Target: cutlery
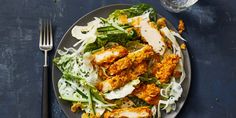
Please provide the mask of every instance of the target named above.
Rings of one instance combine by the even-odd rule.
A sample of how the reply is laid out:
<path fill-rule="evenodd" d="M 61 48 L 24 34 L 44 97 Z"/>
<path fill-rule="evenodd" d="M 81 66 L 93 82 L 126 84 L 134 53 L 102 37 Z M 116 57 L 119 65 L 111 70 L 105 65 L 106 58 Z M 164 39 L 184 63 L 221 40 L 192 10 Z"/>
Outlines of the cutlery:
<path fill-rule="evenodd" d="M 48 65 L 47 54 L 51 49 L 52 51 L 53 45 L 52 28 L 52 26 L 51 21 L 47 20 L 42 20 L 42 21 L 40 25 L 40 33 L 39 46 L 40 50 L 44 52 L 44 57 L 43 74 L 43 82 L 42 89 L 42 116 L 40 117 L 44 118 L 48 118 L 49 116 L 49 110 L 48 105 L 49 107 L 48 96 Z"/>

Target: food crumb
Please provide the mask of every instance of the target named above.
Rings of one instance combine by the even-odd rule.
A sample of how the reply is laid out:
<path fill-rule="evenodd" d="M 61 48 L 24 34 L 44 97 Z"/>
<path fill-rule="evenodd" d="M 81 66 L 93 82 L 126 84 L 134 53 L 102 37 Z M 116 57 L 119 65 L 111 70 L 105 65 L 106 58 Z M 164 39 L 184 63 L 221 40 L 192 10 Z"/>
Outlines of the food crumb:
<path fill-rule="evenodd" d="M 139 26 L 141 21 L 142 21 L 142 18 L 140 17 L 137 18 L 132 20 L 131 25 L 135 27 L 135 26 Z"/>
<path fill-rule="evenodd" d="M 186 49 L 186 44 L 184 43 L 183 42 L 180 46 L 181 49 L 184 50 Z"/>
<path fill-rule="evenodd" d="M 81 103 L 79 102 L 75 103 L 74 102 L 72 106 L 71 107 L 71 111 L 73 112 L 77 112 L 81 105 Z"/>
<path fill-rule="evenodd" d="M 184 23 L 183 20 L 179 20 L 178 31 L 181 35 L 182 33 L 185 29 Z"/>
<path fill-rule="evenodd" d="M 81 118 L 100 118 L 100 117 L 97 113 L 96 115 L 89 113 L 83 113 L 81 116 Z"/>
<path fill-rule="evenodd" d="M 128 20 L 127 15 L 120 15 L 122 16 L 118 16 L 120 17 L 118 18 L 120 23 L 123 24 L 127 24 L 128 22 Z"/>
<path fill-rule="evenodd" d="M 166 18 L 163 17 L 157 20 L 157 25 L 159 28 L 166 27 Z"/>
<path fill-rule="evenodd" d="M 175 71 L 174 70 L 173 75 L 175 78 L 180 78 L 182 74 L 183 73 L 179 71 Z"/>

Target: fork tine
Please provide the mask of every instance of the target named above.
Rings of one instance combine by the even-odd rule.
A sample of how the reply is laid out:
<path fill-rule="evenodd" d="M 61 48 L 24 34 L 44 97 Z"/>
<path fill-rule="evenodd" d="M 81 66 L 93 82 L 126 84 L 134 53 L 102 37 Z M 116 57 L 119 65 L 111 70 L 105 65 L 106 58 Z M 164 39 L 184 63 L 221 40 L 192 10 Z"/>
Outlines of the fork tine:
<path fill-rule="evenodd" d="M 52 29 L 51 19 L 49 23 L 50 29 L 50 46 L 54 45 L 53 44 Z"/>
<path fill-rule="evenodd" d="M 47 19 L 46 22 L 46 29 L 47 27 L 46 32 L 47 35 L 46 36 L 46 42 L 47 44 L 45 45 L 49 45 L 49 23 Z"/>
<path fill-rule="evenodd" d="M 40 33 L 39 46 L 43 45 L 42 44 L 42 38 L 43 32 L 42 31 L 43 27 L 42 20 L 40 22 Z"/>
<path fill-rule="evenodd" d="M 46 24 L 44 19 L 43 24 L 43 45 L 46 45 Z"/>

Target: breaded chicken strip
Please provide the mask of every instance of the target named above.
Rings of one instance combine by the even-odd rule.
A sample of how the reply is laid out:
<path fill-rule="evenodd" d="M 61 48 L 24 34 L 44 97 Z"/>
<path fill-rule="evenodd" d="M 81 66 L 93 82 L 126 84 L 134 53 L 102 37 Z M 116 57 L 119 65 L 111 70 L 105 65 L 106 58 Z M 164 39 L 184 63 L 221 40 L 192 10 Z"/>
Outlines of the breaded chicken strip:
<path fill-rule="evenodd" d="M 122 71 L 123 70 L 128 68 L 132 66 L 132 62 L 131 59 L 127 58 L 129 57 L 125 57 L 123 58 L 122 58 L 117 61 L 110 66 L 107 71 L 109 75 L 114 75 Z"/>
<path fill-rule="evenodd" d="M 100 51 L 94 54 L 93 53 L 94 58 L 93 62 L 98 65 L 109 64 L 111 64 L 112 63 L 118 59 L 123 57 L 127 55 L 128 54 L 128 50 L 125 47 L 121 46 L 115 46 L 115 47 L 108 49 L 104 51 Z"/>
<path fill-rule="evenodd" d="M 136 65 L 140 63 L 144 60 L 148 58 L 154 54 L 154 52 L 151 46 L 147 45 L 144 46 L 144 47 L 134 52 L 130 53 L 125 57 L 121 59 L 120 59 L 111 65 L 108 69 L 108 74 L 113 75 L 114 75 L 122 71 L 123 70 L 128 68 L 132 66 L 133 64 Z"/>
<path fill-rule="evenodd" d="M 125 108 L 112 110 L 110 113 L 109 111 L 104 114 L 104 118 L 151 118 L 152 116 L 152 111 L 148 108 L 150 107 L 139 107 L 135 108 Z"/>
<path fill-rule="evenodd" d="M 177 55 L 173 54 L 169 54 L 163 57 L 165 58 L 159 63 L 156 63 L 153 68 L 153 74 L 154 74 L 156 78 L 158 78 L 161 83 L 164 83 L 169 82 L 170 76 L 172 76 L 173 73 L 179 61 L 180 57 Z"/>
<path fill-rule="evenodd" d="M 159 88 L 153 83 L 151 84 L 142 84 L 137 88 L 134 90 L 132 94 L 143 100 L 149 104 L 153 105 L 157 105 L 159 101 L 160 88 Z"/>
<path fill-rule="evenodd" d="M 143 62 L 135 66 L 134 67 L 127 70 L 122 71 L 121 73 L 103 81 L 99 83 L 98 84 L 97 88 L 101 91 L 103 92 L 107 92 L 121 87 L 128 83 L 129 82 L 137 78 L 139 75 L 143 74 L 147 71 L 148 67 L 147 63 L 145 62 Z"/>

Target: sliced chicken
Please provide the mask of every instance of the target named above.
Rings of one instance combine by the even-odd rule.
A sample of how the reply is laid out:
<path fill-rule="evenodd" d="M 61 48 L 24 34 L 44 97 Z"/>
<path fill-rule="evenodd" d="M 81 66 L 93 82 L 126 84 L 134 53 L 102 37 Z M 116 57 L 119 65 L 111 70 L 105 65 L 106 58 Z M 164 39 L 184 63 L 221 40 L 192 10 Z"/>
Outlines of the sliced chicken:
<path fill-rule="evenodd" d="M 127 49 L 125 47 L 121 46 L 115 46 L 115 47 L 108 49 L 104 51 L 100 51 L 96 53 L 92 56 L 94 56 L 94 58 L 93 62 L 98 65 L 109 64 L 110 64 L 117 60 L 118 59 L 123 57 L 127 55 L 128 53 Z"/>
<path fill-rule="evenodd" d="M 180 59 L 181 58 L 177 55 L 173 54 L 167 54 L 169 55 L 165 55 L 163 60 L 159 63 L 155 63 L 153 66 L 153 73 L 158 80 L 162 83 L 164 83 L 169 82 L 170 76 L 172 76 L 173 73 Z"/>
<path fill-rule="evenodd" d="M 157 105 L 159 101 L 160 88 L 159 88 L 154 84 L 142 84 L 134 90 L 132 94 L 143 100 L 149 104 L 153 105 Z"/>
<path fill-rule="evenodd" d="M 150 107 L 139 107 L 135 108 L 125 108 L 112 110 L 110 113 L 109 111 L 104 114 L 104 118 L 151 118 L 152 116 L 152 111 L 148 108 Z"/>
<path fill-rule="evenodd" d="M 130 58 L 126 57 L 125 57 L 123 58 L 122 58 L 117 61 L 110 66 L 107 70 L 108 74 L 110 75 L 114 75 L 122 71 L 123 70 L 128 68 L 132 66 L 132 62 Z"/>
<path fill-rule="evenodd" d="M 158 28 L 153 27 L 149 22 L 144 20 L 144 22 L 143 20 L 140 24 L 140 29 L 141 35 L 146 42 L 153 47 L 153 49 L 155 52 L 161 54 L 159 55 L 163 55 L 165 51 L 166 46 L 163 40 L 163 38 L 160 33 L 157 29 Z"/>
<path fill-rule="evenodd" d="M 117 75 L 107 79 L 106 80 L 99 83 L 97 87 L 100 91 L 105 92 L 111 91 L 115 89 L 119 88 L 123 86 L 132 80 L 136 79 L 139 75 L 143 74 L 147 71 L 148 67 L 147 63 L 145 62 L 143 62 L 135 66 L 134 67 L 127 70 L 122 71 L 121 73 Z"/>
<path fill-rule="evenodd" d="M 144 60 L 148 58 L 154 54 L 154 52 L 151 46 L 147 45 L 144 46 L 144 47 L 134 52 L 130 53 L 125 57 L 120 59 L 111 65 L 108 69 L 108 74 L 113 75 L 114 75 L 122 71 L 123 70 L 128 68 L 132 66 L 132 65 L 136 65 L 140 63 Z"/>

